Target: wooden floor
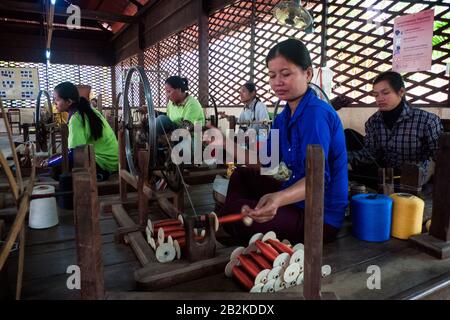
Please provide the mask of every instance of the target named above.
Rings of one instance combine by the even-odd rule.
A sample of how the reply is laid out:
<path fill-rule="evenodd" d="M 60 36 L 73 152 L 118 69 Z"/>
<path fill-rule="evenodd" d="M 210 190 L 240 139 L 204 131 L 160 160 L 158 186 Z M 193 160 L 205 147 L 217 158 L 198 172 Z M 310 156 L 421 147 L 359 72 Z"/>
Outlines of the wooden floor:
<path fill-rule="evenodd" d="M 323 291 L 334 291 L 340 299 L 388 299 L 405 297 L 434 281 L 450 280 L 450 259 L 438 260 L 413 247 L 408 241 L 393 239 L 383 243 L 370 243 L 358 240 L 351 235 L 348 217 L 337 241 L 324 246 L 323 263 L 331 266 L 333 274 L 323 280 Z M 78 290 L 68 290 L 66 283 L 70 275 L 66 273 L 68 266 L 76 264 L 75 235 L 72 211 L 60 210 L 59 215 L 60 222 L 58 226 L 44 230 L 33 230 L 28 228 L 26 236 L 27 240 L 23 289 L 22 299 L 79 299 Z M 121 292 L 135 290 L 134 271 L 141 267 L 130 247 L 124 244 L 116 244 L 113 237 L 118 225 L 110 214 L 102 214 L 100 223 L 102 238 L 102 249 L 105 285 L 107 291 Z M 216 275 L 177 285 L 163 290 L 176 292 L 227 291 L 243 292 L 235 282 L 221 273 Z M 212 195 L 212 184 L 198 185 L 189 188 L 197 213 L 211 212 L 215 207 Z M 368 290 L 367 281 L 371 274 L 367 274 L 367 268 L 373 265 L 380 267 L 381 273 L 381 289 Z M 7 278 L 12 292 L 14 291 L 17 262 L 17 252 L 13 252 L 8 261 Z M 165 216 L 153 205 L 150 210 L 152 219 L 159 219 Z M 187 213 L 193 213 L 186 198 L 185 205 Z M 284 290 L 293 292 L 302 290 L 301 286 Z M 431 204 L 427 201 L 426 216 L 430 215 Z M 435 297 L 450 299 L 448 293 Z M 132 217 L 137 219 L 136 212 L 131 212 Z"/>

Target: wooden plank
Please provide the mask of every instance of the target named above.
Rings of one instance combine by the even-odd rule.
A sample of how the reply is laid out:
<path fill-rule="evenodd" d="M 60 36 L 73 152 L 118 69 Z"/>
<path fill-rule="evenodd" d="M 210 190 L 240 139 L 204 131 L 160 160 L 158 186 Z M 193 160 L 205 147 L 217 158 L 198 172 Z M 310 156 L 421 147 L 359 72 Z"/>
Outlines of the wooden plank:
<path fill-rule="evenodd" d="M 28 246 L 26 250 L 26 267 L 24 275 L 24 281 L 32 281 L 36 279 L 43 279 L 63 274 L 66 274 L 67 268 L 71 265 L 77 265 L 77 250 L 75 241 L 71 241 L 65 243 L 53 246 L 53 249 L 59 249 L 48 252 L 45 252 L 45 247 L 41 246 L 38 251 L 34 250 L 34 254 L 29 254 L 30 251 Z M 129 248 L 127 245 L 115 243 L 112 235 L 109 235 L 107 243 L 102 243 L 102 255 L 103 267 L 120 263 L 136 261 L 135 255 Z M 15 256 L 10 258 L 11 267 L 15 269 L 17 265 L 17 256 Z"/>
<path fill-rule="evenodd" d="M 132 207 L 133 209 L 137 209 L 137 205 L 138 201 L 137 193 L 133 192 L 134 193 L 128 193 L 128 198 L 126 202 L 123 202 L 120 198 L 120 194 L 113 194 L 101 196 L 99 197 L 100 209 L 100 213 L 103 215 L 108 215 L 112 213 L 112 205 L 117 204 L 122 204 L 127 208 Z"/>
<path fill-rule="evenodd" d="M 67 280 L 70 275 L 68 274 L 58 274 L 60 275 L 49 277 L 36 279 L 24 282 L 23 295 L 23 299 L 44 300 L 79 299 L 79 290 L 71 290 L 67 288 Z M 105 288 L 110 291 L 116 291 L 118 290 L 127 291 L 135 289 L 135 283 L 133 277 L 133 271 L 139 267 L 139 263 L 135 260 L 131 262 L 125 262 L 104 267 Z"/>
<path fill-rule="evenodd" d="M 402 292 L 391 297 L 390 300 L 419 300 L 424 299 L 437 294 L 439 292 L 450 288 L 450 272 L 446 272 L 448 273 L 443 274 Z M 450 297 L 450 295 L 447 295 L 447 301 Z"/>
<path fill-rule="evenodd" d="M 305 299 L 312 300 L 321 299 L 321 278 L 323 235 L 323 216 L 324 194 L 324 160 L 323 149 L 318 145 L 307 145 L 306 183 L 305 194 L 306 192 L 305 207 L 304 243 L 305 245 L 304 277 L 304 293 Z"/>
<path fill-rule="evenodd" d="M 120 176 L 122 180 L 126 181 L 126 183 L 130 185 L 134 188 L 137 189 L 138 182 L 136 177 L 134 176 L 129 172 L 125 170 L 120 170 Z"/>
<path fill-rule="evenodd" d="M 157 290 L 214 274 L 221 273 L 224 271 L 226 265 L 229 261 L 230 255 L 234 248 L 235 247 L 218 250 L 216 256 L 213 258 L 202 260 L 191 263 L 188 262 L 184 256 L 182 260 L 176 260 L 167 264 L 160 264 L 160 266 L 150 265 L 135 271 L 135 279 L 140 290 L 145 290 L 152 291 Z"/>
<path fill-rule="evenodd" d="M 72 173 L 73 178 L 74 192 L 74 210 L 77 248 L 77 259 L 81 274 L 81 287 L 82 285 L 81 296 L 82 299 L 98 299 L 102 298 L 104 294 L 103 275 L 103 264 L 101 256 L 101 245 L 99 221 L 99 215 L 96 186 L 92 186 L 91 179 L 91 175 L 87 169 L 74 169 Z"/>
<path fill-rule="evenodd" d="M 150 197 L 148 199 L 144 194 L 144 187 L 148 180 L 148 150 L 139 150 L 138 154 L 139 170 L 141 174 L 138 177 L 137 185 L 138 195 L 138 201 L 139 221 L 140 226 L 146 226 L 148 217 L 148 204 Z"/>
<path fill-rule="evenodd" d="M 328 277 L 324 278 L 322 288 L 323 290 L 335 292 L 340 299 L 353 299 L 364 300 L 368 299 L 372 300 L 389 299 L 395 295 L 429 281 L 429 280 L 448 272 L 450 268 L 450 260 L 437 260 L 424 253 L 417 251 L 417 249 L 411 247 L 407 247 L 401 251 L 391 252 L 376 259 L 372 259 L 366 262 L 352 265 L 343 272 L 333 273 Z M 368 266 L 375 266 L 380 268 L 380 289 L 369 289 L 367 283 L 373 283 L 369 277 L 374 273 L 368 273 Z"/>
<path fill-rule="evenodd" d="M 303 299 L 298 292 L 285 292 L 281 291 L 276 293 L 259 293 L 257 294 L 241 292 L 107 292 L 106 297 L 107 300 L 167 300 L 171 301 L 176 300 L 233 300 L 237 301 L 266 300 L 303 300 Z M 334 295 L 332 294 L 324 293 L 324 298 L 328 298 L 333 299 Z"/>
<path fill-rule="evenodd" d="M 157 260 L 154 253 L 151 249 L 149 245 L 144 238 L 141 232 L 134 232 L 128 234 L 129 242 L 139 261 L 144 266 L 150 262 Z M 117 205 L 113 205 L 112 208 L 113 214 L 117 221 L 120 227 L 131 227 L 135 225 L 135 223 L 129 216 L 121 204 Z"/>

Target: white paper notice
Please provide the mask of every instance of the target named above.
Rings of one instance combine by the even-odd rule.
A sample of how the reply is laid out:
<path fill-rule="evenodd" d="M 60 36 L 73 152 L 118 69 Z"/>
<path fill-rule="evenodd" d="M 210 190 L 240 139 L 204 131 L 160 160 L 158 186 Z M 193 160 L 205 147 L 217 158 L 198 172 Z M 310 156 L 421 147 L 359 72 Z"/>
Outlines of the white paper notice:
<path fill-rule="evenodd" d="M 393 49 L 393 70 L 397 72 L 409 72 L 430 70 L 432 62 L 432 45 L 434 14 L 434 9 L 430 9 L 414 14 L 399 17 L 394 20 Z"/>

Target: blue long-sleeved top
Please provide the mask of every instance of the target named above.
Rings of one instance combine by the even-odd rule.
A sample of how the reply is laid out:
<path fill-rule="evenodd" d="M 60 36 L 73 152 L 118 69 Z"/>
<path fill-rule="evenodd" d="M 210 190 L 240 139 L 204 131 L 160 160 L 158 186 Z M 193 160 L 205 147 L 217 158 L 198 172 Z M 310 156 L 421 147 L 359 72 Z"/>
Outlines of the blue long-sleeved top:
<path fill-rule="evenodd" d="M 343 127 L 339 117 L 335 110 L 329 105 L 315 96 L 311 89 L 308 89 L 296 109 L 292 117 L 290 108 L 287 104 L 284 109 L 276 118 L 272 127 L 279 130 L 279 159 L 285 163 L 292 173 L 288 181 L 283 182 L 282 189 L 286 189 L 306 176 L 306 156 L 308 144 L 320 144 L 324 150 L 325 164 L 325 174 L 324 181 L 325 185 L 324 204 L 324 222 L 337 228 L 341 227 L 348 201 L 348 180 L 347 157 Z M 301 208 L 305 208 L 305 202 L 301 201 L 295 204 Z M 271 137 L 270 133 L 267 143 L 270 156 Z"/>

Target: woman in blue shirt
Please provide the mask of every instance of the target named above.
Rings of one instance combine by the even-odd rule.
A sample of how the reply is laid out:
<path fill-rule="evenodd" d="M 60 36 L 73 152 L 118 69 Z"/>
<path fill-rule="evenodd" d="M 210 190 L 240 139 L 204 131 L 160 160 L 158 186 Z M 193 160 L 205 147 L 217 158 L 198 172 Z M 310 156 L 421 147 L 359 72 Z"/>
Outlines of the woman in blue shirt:
<path fill-rule="evenodd" d="M 278 98 L 287 102 L 285 108 L 276 118 L 267 142 L 268 150 L 272 145 L 278 145 L 280 150 L 271 150 L 272 157 L 277 151 L 280 160 L 285 163 L 291 173 L 287 181 L 279 181 L 268 175 L 262 175 L 258 166 L 240 167 L 231 176 L 226 199 L 222 212 L 224 215 L 244 211 L 255 221 L 249 228 L 241 222 L 225 225 L 225 230 L 242 241 L 247 241 L 255 232 L 275 231 L 279 239 L 287 239 L 295 243 L 304 241 L 304 216 L 306 152 L 308 144 L 318 144 L 323 147 L 325 159 L 324 236 L 325 243 L 334 240 L 341 226 L 348 201 L 347 159 L 344 134 L 341 122 L 334 108 L 316 97 L 308 85 L 313 75 L 311 59 L 306 46 L 299 40 L 289 39 L 274 46 L 267 55 L 266 62 L 269 72 L 269 83 Z M 273 129 L 278 129 L 279 141 L 272 144 L 272 139 L 276 139 Z M 248 156 L 249 151 L 237 150 L 237 153 L 244 152 Z"/>

